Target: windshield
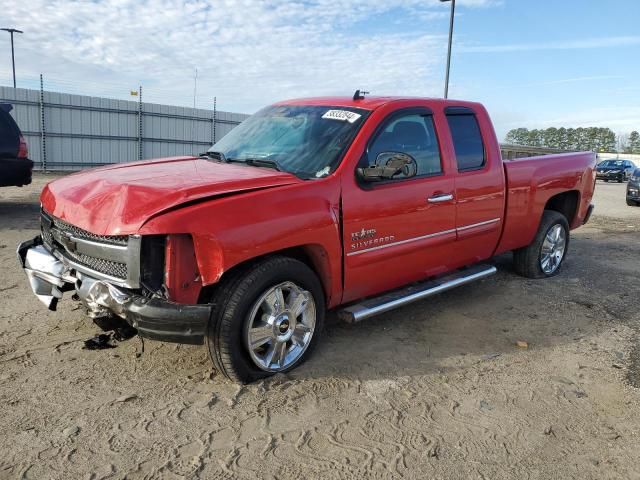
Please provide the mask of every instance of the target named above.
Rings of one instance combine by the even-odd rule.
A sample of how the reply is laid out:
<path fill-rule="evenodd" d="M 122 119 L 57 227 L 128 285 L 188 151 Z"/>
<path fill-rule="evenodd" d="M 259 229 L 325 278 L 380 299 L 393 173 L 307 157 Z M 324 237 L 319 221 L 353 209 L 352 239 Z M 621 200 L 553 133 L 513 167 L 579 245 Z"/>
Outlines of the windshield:
<path fill-rule="evenodd" d="M 218 152 L 228 161 L 244 162 L 259 166 L 270 165 L 303 178 L 320 178 L 326 176 L 337 168 L 341 159 L 369 112 L 363 109 L 322 106 L 285 106 L 268 106 L 247 119 L 210 148 L 208 152 Z"/>
<path fill-rule="evenodd" d="M 623 161 L 617 160 L 607 160 L 609 161 L 604 161 L 599 164 L 599 167 L 604 168 L 624 167 L 623 166 Z"/>

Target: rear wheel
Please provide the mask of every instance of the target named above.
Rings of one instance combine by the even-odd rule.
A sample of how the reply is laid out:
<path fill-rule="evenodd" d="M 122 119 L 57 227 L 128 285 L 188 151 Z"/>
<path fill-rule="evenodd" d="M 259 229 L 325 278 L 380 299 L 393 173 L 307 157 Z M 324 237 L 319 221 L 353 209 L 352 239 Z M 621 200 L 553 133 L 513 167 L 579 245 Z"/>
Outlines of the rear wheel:
<path fill-rule="evenodd" d="M 302 262 L 288 257 L 272 257 L 234 273 L 219 286 L 212 299 L 214 307 L 208 330 L 208 348 L 215 367 L 228 378 L 239 383 L 248 383 L 275 373 L 288 371 L 302 363 L 309 355 L 317 343 L 323 324 L 325 309 L 325 299 L 321 284 L 314 272 Z"/>
<path fill-rule="evenodd" d="M 533 242 L 528 246 L 514 251 L 514 268 L 517 273 L 528 278 L 543 278 L 552 276 L 557 274 L 566 255 L 569 243 L 569 226 L 566 218 L 561 213 L 545 209 L 539 227 Z"/>

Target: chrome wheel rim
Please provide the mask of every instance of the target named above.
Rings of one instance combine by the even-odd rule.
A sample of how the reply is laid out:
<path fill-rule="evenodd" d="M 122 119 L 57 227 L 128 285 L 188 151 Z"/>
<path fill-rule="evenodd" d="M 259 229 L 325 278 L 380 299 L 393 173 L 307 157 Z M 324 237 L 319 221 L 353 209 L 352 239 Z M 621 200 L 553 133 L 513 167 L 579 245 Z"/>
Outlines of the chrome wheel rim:
<path fill-rule="evenodd" d="M 542 244 L 540 260 L 540 264 L 542 271 L 546 274 L 552 274 L 558 269 L 563 258 L 566 246 L 566 232 L 562 225 L 556 224 L 549 229 Z"/>
<path fill-rule="evenodd" d="M 292 282 L 283 282 L 265 291 L 257 300 L 251 309 L 247 319 L 244 334 L 245 345 L 254 364 L 264 371 L 277 372 L 288 368 L 301 358 L 311 342 L 316 323 L 316 307 L 312 294 Z"/>

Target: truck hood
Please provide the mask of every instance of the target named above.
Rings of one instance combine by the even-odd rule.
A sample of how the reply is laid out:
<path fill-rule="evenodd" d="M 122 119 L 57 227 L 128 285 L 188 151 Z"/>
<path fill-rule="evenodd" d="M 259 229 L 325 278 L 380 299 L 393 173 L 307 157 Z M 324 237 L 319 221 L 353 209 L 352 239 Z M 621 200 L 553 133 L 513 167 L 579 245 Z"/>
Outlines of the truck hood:
<path fill-rule="evenodd" d="M 198 157 L 174 157 L 162 159 L 122 164 L 85 171 L 55 180 L 46 186 L 41 195 L 42 208 L 54 216 L 80 228 L 99 235 L 124 235 L 136 233 L 147 220 L 163 212 L 185 204 L 217 197 L 298 183 L 303 181 L 291 174 L 270 169 L 238 164 L 224 164 Z"/>

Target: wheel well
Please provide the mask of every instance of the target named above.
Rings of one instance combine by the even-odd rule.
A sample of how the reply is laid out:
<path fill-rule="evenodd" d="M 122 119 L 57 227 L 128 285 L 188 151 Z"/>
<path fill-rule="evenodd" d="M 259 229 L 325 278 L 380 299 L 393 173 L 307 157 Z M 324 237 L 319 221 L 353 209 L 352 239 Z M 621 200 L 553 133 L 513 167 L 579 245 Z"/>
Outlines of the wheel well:
<path fill-rule="evenodd" d="M 555 195 L 548 200 L 545 206 L 545 210 L 554 210 L 564 215 L 570 225 L 571 225 L 576 214 L 579 200 L 579 191 L 572 190 Z"/>
<path fill-rule="evenodd" d="M 318 277 L 323 287 L 327 304 L 329 303 L 332 290 L 330 267 L 328 255 L 324 248 L 318 245 L 303 245 L 272 252 L 247 260 L 236 265 L 224 272 L 219 281 L 214 284 L 203 287 L 199 296 L 199 303 L 208 303 L 216 288 L 220 285 L 228 278 L 237 272 L 248 269 L 258 262 L 266 258 L 274 256 L 283 256 L 293 258 L 300 261 L 309 267 Z"/>

